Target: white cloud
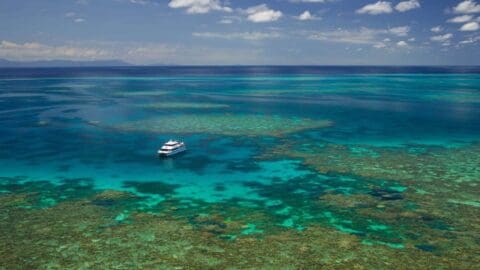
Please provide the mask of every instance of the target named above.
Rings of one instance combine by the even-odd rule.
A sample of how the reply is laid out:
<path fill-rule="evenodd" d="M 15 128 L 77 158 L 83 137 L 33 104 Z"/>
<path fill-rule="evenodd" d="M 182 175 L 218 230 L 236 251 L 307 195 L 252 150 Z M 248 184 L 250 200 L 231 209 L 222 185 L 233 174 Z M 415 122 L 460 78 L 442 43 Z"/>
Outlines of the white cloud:
<path fill-rule="evenodd" d="M 420 4 L 418 0 L 407 0 L 409 1 L 405 1 L 398 3 L 395 7 L 395 9 L 400 12 L 405 12 L 413 9 L 420 8 L 421 5 Z"/>
<path fill-rule="evenodd" d="M 239 32 L 227 33 L 205 32 L 196 32 L 192 34 L 192 35 L 196 37 L 207 38 L 233 39 L 239 39 L 253 41 L 257 41 L 269 39 L 273 39 L 280 38 L 281 34 L 277 32 Z"/>
<path fill-rule="evenodd" d="M 126 49 L 125 56 L 128 59 L 132 59 L 132 61 L 144 61 L 148 59 L 156 61 L 162 61 L 172 55 L 176 55 L 178 48 L 173 47 L 162 44 L 140 44 Z"/>
<path fill-rule="evenodd" d="M 448 22 L 455 23 L 464 23 L 469 21 L 472 20 L 473 16 L 471 15 L 460 15 L 462 16 L 457 16 L 448 20 Z"/>
<path fill-rule="evenodd" d="M 85 19 L 80 17 L 74 12 L 68 12 L 63 15 L 67 18 L 71 19 L 72 21 L 76 23 L 80 23 L 85 22 Z"/>
<path fill-rule="evenodd" d="M 410 27 L 406 26 L 400 26 L 402 27 L 397 27 L 391 28 L 390 27 L 389 32 L 397 36 L 407 36 L 410 30 Z"/>
<path fill-rule="evenodd" d="M 471 37 L 467 39 L 460 42 L 459 41 L 459 45 L 472 44 L 478 43 L 480 40 L 480 36 L 475 36 L 477 37 Z"/>
<path fill-rule="evenodd" d="M 373 45 L 373 47 L 379 49 L 386 48 L 386 44 L 382 42 L 380 42 L 378 43 Z"/>
<path fill-rule="evenodd" d="M 149 3 L 149 1 L 145 0 L 129 0 L 130 3 L 135 4 L 145 5 Z"/>
<path fill-rule="evenodd" d="M 359 31 L 340 30 L 325 32 L 320 32 L 309 35 L 309 39 L 316 40 L 334 42 L 356 44 L 376 44 L 377 42 L 376 37 L 377 33 L 373 30 L 365 28 L 363 28 Z"/>
<path fill-rule="evenodd" d="M 228 48 L 217 47 L 215 48 L 203 47 L 196 45 L 189 46 L 183 45 L 174 46 L 166 44 L 150 43 L 152 44 L 133 44 L 127 45 L 121 44 L 116 46 L 129 46 L 118 51 L 115 55 L 121 55 L 122 59 L 132 63 L 145 64 L 172 64 L 195 65 L 229 65 L 241 63 L 261 64 L 270 63 L 262 55 L 262 50 L 249 48 L 244 49 L 227 47 Z M 124 49 L 128 49 L 126 54 Z"/>
<path fill-rule="evenodd" d="M 0 43 L 0 49 L 37 49 L 42 47 L 43 45 L 39 43 L 33 42 L 21 44 L 15 43 L 10 41 L 2 40 Z"/>
<path fill-rule="evenodd" d="M 247 15 L 247 19 L 252 22 L 259 23 L 270 22 L 275 21 L 282 17 L 282 12 L 271 9 L 265 4 L 260 4 L 262 5 L 259 5 L 248 8 L 244 11 Z"/>
<path fill-rule="evenodd" d="M 211 11 L 217 11 L 232 12 L 231 8 L 223 5 L 219 0 L 171 0 L 168 5 L 172 8 L 185 8 L 189 14 L 202 14 L 207 13 Z"/>
<path fill-rule="evenodd" d="M 475 42 L 474 40 L 470 38 L 471 39 L 464 40 L 459 42 L 460 45 L 469 44 L 471 44 Z"/>
<path fill-rule="evenodd" d="M 309 35 L 309 39 L 316 40 L 332 42 L 344 43 L 355 44 L 369 44 L 374 45 L 380 43 L 379 35 L 388 33 L 388 30 L 379 30 L 366 28 L 362 28 L 359 30 L 343 30 L 341 29 L 333 31 L 321 32 L 317 32 Z"/>
<path fill-rule="evenodd" d="M 15 60 L 40 60 L 61 59 L 84 60 L 104 59 L 109 56 L 109 53 L 105 50 L 94 48 L 87 48 L 75 46 L 55 46 L 47 45 L 35 42 L 28 42 L 22 44 L 4 40 L 0 42 L 0 57 Z"/>
<path fill-rule="evenodd" d="M 433 36 L 429 39 L 436 42 L 446 42 L 450 40 L 453 36 L 454 35 L 450 33 L 446 33 L 448 34 Z"/>
<path fill-rule="evenodd" d="M 218 23 L 223 24 L 233 24 L 233 23 L 242 21 L 242 18 L 240 16 L 234 15 L 230 15 L 228 16 L 223 16 L 218 22 Z"/>
<path fill-rule="evenodd" d="M 308 37 L 309 39 L 316 40 L 331 42 L 364 45 L 371 45 L 375 48 L 384 48 L 392 41 L 390 37 L 395 36 L 399 37 L 403 37 L 407 36 L 410 30 L 410 27 L 406 26 L 397 27 L 388 29 L 372 29 L 363 27 L 358 30 L 346 30 L 340 29 L 333 31 L 322 32 L 318 32 L 310 33 Z"/>
<path fill-rule="evenodd" d="M 435 33 L 437 33 L 443 31 L 443 28 L 440 26 L 434 26 L 436 27 L 432 27 L 430 30 Z"/>
<path fill-rule="evenodd" d="M 471 22 L 464 24 L 460 29 L 460 31 L 475 31 L 479 29 L 480 27 L 479 23 L 477 22 Z"/>
<path fill-rule="evenodd" d="M 361 14 L 365 14 L 376 15 L 386 13 L 392 13 L 393 10 L 390 2 L 382 1 L 378 1 L 378 2 L 371 4 L 366 5 L 363 7 L 357 10 L 356 13 Z"/>
<path fill-rule="evenodd" d="M 58 59 L 73 60 L 99 60 L 120 59 L 131 63 L 140 64 L 177 64 L 186 65 L 190 64 L 197 65 L 231 65 L 240 63 L 259 64 L 285 64 L 289 62 L 285 59 L 277 59 L 265 58 L 262 48 L 247 48 L 217 47 L 213 48 L 209 47 L 202 47 L 197 44 L 187 45 L 180 45 L 160 43 L 156 43 L 101 41 L 91 41 L 85 42 L 64 44 L 59 46 L 48 45 L 35 42 L 25 43 L 22 44 L 9 41 L 0 41 L 0 58 L 19 61 L 50 60 Z"/>
<path fill-rule="evenodd" d="M 404 41 L 400 41 L 395 44 L 399 47 L 408 47 L 408 43 Z"/>
<path fill-rule="evenodd" d="M 221 24 L 232 24 L 234 21 L 231 19 L 225 18 L 223 19 L 222 19 L 218 22 Z"/>
<path fill-rule="evenodd" d="M 313 15 L 307 10 L 303 12 L 303 13 L 296 17 L 295 18 L 302 21 L 310 20 L 314 20 L 319 19 L 319 18 Z"/>
<path fill-rule="evenodd" d="M 472 13 L 480 13 L 480 4 L 478 4 L 473 0 L 465 0 L 454 7 L 454 12 L 457 13 L 465 14 Z"/>

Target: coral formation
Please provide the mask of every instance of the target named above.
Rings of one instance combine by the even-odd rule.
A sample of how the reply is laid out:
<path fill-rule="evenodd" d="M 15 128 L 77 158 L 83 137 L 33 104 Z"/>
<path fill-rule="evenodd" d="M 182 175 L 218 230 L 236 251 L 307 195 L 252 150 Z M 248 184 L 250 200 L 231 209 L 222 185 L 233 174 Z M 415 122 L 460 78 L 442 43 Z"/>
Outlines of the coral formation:
<path fill-rule="evenodd" d="M 191 114 L 185 115 L 175 115 L 158 117 L 153 119 L 129 122 L 116 126 L 117 129 L 128 131 L 137 131 L 161 133 L 210 133 L 233 136 L 260 136 L 264 135 L 277 136 L 304 130 L 325 128 L 331 126 L 333 122 L 326 120 L 316 120 L 301 118 L 287 118 L 278 116 L 258 115 L 200 114 L 201 115 Z"/>
<path fill-rule="evenodd" d="M 169 92 L 168 91 L 156 90 L 151 90 L 147 91 L 130 91 L 120 92 L 114 93 L 115 96 L 126 97 L 148 97 L 163 96 L 169 94 Z"/>
<path fill-rule="evenodd" d="M 161 103 L 157 103 L 140 105 L 138 106 L 142 108 L 153 109 L 223 109 L 228 108 L 231 106 L 224 104 L 208 103 L 204 103 L 182 102 L 163 102 Z"/>
<path fill-rule="evenodd" d="M 284 230 L 269 234 L 247 233 L 228 238 L 228 234 L 239 229 L 250 232 L 256 229 L 249 220 L 262 218 L 254 213 L 245 212 L 242 220 L 231 220 L 220 214 L 192 215 L 188 218 L 174 216 L 175 209 L 165 210 L 158 214 L 151 214 L 130 210 L 126 219 L 119 219 L 119 213 L 126 213 L 120 209 L 85 203 L 94 198 L 122 198 L 134 196 L 111 191 L 99 191 L 100 193 L 74 200 L 66 201 L 45 209 L 19 207 L 11 202 L 24 200 L 28 193 L 9 193 L 0 196 L 0 241 L 1 266 L 7 269 L 70 268 L 91 268 L 96 267 L 121 269 L 144 268 L 189 269 L 231 268 L 328 269 L 384 269 L 393 267 L 400 269 L 440 269 L 475 269 L 480 260 L 468 242 L 454 248 L 449 243 L 427 242 L 415 245 L 408 244 L 400 250 L 389 246 L 362 241 L 361 236 L 343 233 L 333 228 L 313 225 L 302 231 Z M 466 241 L 468 237 L 458 234 L 452 241 Z M 377 226 L 377 230 L 383 230 L 383 226 Z"/>
<path fill-rule="evenodd" d="M 320 194 L 318 203 L 333 210 L 337 215 L 353 218 L 360 224 L 370 220 L 378 222 L 383 225 L 356 226 L 357 230 L 365 232 L 367 237 L 362 242 L 368 245 L 382 245 L 405 248 L 412 246 L 425 251 L 436 253 L 454 249 L 464 249 L 472 255 L 478 248 L 478 239 L 480 210 L 478 202 L 480 171 L 478 167 L 480 163 L 480 144 L 467 145 L 459 148 L 450 148 L 426 146 L 380 147 L 361 145 L 342 145 L 325 142 L 319 146 L 311 146 L 309 151 L 302 151 L 301 147 L 294 148 L 286 142 L 260 157 L 268 159 L 277 156 L 288 156 L 303 159 L 305 164 L 322 174 L 333 175 L 348 175 L 354 178 L 360 178 L 364 186 L 355 186 L 352 193 L 337 188 L 326 194 Z M 338 220 L 332 225 L 340 230 L 344 230 L 344 225 L 338 226 Z M 361 153 L 351 149 L 367 149 Z M 378 233 L 384 231 L 383 235 Z"/>

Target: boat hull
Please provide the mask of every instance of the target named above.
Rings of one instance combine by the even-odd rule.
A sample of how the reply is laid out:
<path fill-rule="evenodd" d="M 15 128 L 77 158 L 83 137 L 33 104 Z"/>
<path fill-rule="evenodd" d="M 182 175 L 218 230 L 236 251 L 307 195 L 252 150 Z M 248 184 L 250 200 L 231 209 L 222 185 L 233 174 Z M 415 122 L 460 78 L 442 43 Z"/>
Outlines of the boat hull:
<path fill-rule="evenodd" d="M 187 150 L 186 147 L 181 147 L 174 150 L 170 151 L 158 151 L 159 156 L 164 157 L 169 157 L 183 152 Z"/>

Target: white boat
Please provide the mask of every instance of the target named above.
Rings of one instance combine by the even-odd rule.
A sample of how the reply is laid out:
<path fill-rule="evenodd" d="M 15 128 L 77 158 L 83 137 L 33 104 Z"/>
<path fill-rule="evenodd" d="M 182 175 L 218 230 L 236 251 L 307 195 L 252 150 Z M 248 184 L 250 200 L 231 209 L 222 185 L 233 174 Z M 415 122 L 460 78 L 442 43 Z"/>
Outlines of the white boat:
<path fill-rule="evenodd" d="M 173 140 L 170 140 L 164 144 L 158 151 L 158 155 L 166 157 L 171 156 L 187 150 L 184 142 L 181 142 Z"/>

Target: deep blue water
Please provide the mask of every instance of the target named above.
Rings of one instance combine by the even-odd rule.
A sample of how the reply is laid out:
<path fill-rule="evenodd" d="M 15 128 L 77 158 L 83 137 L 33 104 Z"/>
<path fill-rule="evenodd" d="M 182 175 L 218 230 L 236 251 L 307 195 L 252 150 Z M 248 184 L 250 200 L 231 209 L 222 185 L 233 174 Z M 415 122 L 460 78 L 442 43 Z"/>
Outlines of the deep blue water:
<path fill-rule="evenodd" d="M 5 78 L 32 77 L 55 77 L 116 76 L 186 76 L 194 75 L 205 76 L 211 75 L 214 76 L 249 76 L 253 77 L 262 76 L 289 75 L 293 76 L 304 75 L 338 75 L 361 74 L 480 74 L 480 66 L 158 66 L 156 67 L 89 67 L 67 68 L 0 68 L 1 72 L 0 77 Z"/>

